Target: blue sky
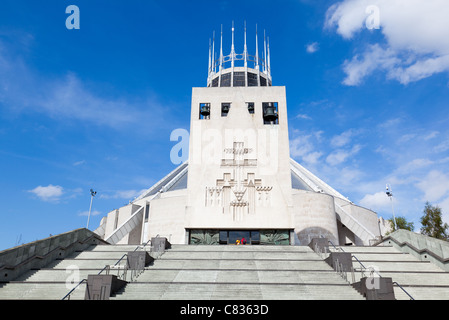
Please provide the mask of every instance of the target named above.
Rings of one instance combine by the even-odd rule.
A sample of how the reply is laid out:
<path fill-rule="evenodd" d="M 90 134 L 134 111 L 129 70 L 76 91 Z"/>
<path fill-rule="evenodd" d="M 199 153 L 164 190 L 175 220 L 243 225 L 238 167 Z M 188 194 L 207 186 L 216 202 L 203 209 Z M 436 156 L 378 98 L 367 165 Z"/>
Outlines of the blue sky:
<path fill-rule="evenodd" d="M 395 213 L 415 223 L 416 231 L 426 200 L 442 207 L 446 222 L 449 222 L 449 39 L 449 3 L 445 0 L 411 0 L 405 4 L 398 0 L 178 1 L 32 0 L 2 0 L 0 15 L 0 250 L 85 226 L 90 202 L 90 188 L 96 190 L 90 226 L 93 230 L 108 212 L 126 204 L 176 167 L 170 160 L 170 151 L 176 142 L 170 141 L 170 133 L 177 128 L 189 129 L 191 88 L 206 86 L 209 41 L 214 31 L 218 32 L 223 23 L 225 55 L 229 53 L 231 23 L 236 23 L 236 52 L 243 52 L 243 24 L 247 23 L 249 52 L 254 53 L 255 25 L 270 37 L 271 65 L 274 85 L 286 86 L 291 150 L 292 157 L 357 204 L 373 209 L 386 219 L 392 216 L 392 206 L 384 192 L 387 183 L 393 187 Z M 66 29 L 66 7 L 75 4 L 80 10 L 80 29 Z"/>

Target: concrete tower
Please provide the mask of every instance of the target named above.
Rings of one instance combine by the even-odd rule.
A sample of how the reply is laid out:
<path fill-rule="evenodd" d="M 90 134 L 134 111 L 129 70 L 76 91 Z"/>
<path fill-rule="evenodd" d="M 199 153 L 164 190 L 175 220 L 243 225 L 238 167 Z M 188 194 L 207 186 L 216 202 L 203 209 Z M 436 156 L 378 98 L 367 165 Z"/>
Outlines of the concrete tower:
<path fill-rule="evenodd" d="M 325 236 L 336 244 L 368 244 L 381 234 L 376 213 L 355 205 L 295 161 L 290 159 L 286 94 L 285 86 L 272 86 L 269 40 L 264 35 L 262 60 L 259 55 L 257 26 L 255 55 L 248 54 L 246 24 L 244 28 L 243 54 L 236 54 L 234 39 L 235 28 L 233 23 L 230 55 L 223 55 L 223 27 L 220 34 L 219 58 L 215 60 L 215 34 L 209 46 L 209 57 L 207 86 L 192 89 L 189 159 L 127 206 L 110 212 L 102 221 L 96 232 L 111 243 L 142 243 L 157 235 L 167 237 L 171 243 L 205 244 L 233 244 L 243 241 L 249 244 L 307 245 L 311 238 Z"/>

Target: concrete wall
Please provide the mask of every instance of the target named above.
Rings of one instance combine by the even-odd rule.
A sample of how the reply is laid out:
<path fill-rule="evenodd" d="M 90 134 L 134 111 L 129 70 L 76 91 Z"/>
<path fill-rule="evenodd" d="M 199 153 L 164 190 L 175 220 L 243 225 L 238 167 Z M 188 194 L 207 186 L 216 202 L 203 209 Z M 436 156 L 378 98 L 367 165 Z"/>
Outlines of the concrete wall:
<path fill-rule="evenodd" d="M 148 222 L 145 227 L 146 227 L 146 239 L 143 239 L 144 242 L 158 235 L 161 237 L 166 237 L 171 244 L 185 244 L 185 226 L 186 206 L 187 190 L 184 189 L 163 193 L 160 198 L 151 201 Z"/>
<path fill-rule="evenodd" d="M 135 204 L 129 204 L 125 206 L 118 209 L 113 210 L 107 214 L 107 216 L 102 219 L 101 224 L 104 224 L 104 228 L 105 230 L 103 238 L 106 239 L 119 227 L 131 217 L 135 212 L 141 208 L 141 205 Z M 129 233 L 124 236 L 117 244 L 141 244 L 141 234 L 142 226 L 140 223 L 136 228 Z"/>
<path fill-rule="evenodd" d="M 108 238 L 118 226 L 118 221 L 119 211 L 120 210 L 116 209 L 108 213 L 106 217 L 102 219 L 102 223 L 106 224 L 105 225 L 105 228 L 104 239 Z"/>
<path fill-rule="evenodd" d="M 245 87 L 241 88 L 193 88 L 192 97 L 187 206 L 186 228 L 272 228 L 287 229 L 292 228 L 291 213 L 292 200 L 291 195 L 291 181 L 287 113 L 285 87 Z M 244 187 L 243 201 L 247 202 L 248 206 L 230 206 L 231 201 L 237 202 L 234 192 L 224 188 L 217 201 L 209 203 L 207 189 L 244 181 L 244 179 L 252 180 L 255 184 L 260 183 L 259 192 L 255 193 L 249 188 Z M 265 102 L 278 102 L 279 125 L 264 125 L 262 103 Z M 232 162 L 235 154 L 225 151 L 232 149 L 237 142 L 243 142 L 243 147 L 250 150 L 241 157 L 250 161 L 239 168 L 223 165 L 223 161 Z M 200 103 L 210 103 L 211 111 L 210 119 L 199 120 Z M 231 103 L 231 108 L 226 118 L 221 116 L 221 103 Z M 247 102 L 252 102 L 256 105 L 254 115 L 248 112 Z"/>
<path fill-rule="evenodd" d="M 41 268 L 45 266 L 56 259 L 61 259 L 66 257 L 77 250 L 81 250 L 92 244 L 106 244 L 98 236 L 89 230 L 83 228 L 26 244 L 6 250 L 0 252 L 0 281 L 12 281 L 20 275 L 33 268 Z"/>
<path fill-rule="evenodd" d="M 376 236 L 380 236 L 380 231 L 378 221 L 378 217 L 376 213 L 368 209 L 343 200 L 336 197 L 336 200 L 345 210 L 349 212 L 351 216 L 355 218 L 359 223 Z"/>
<path fill-rule="evenodd" d="M 409 253 L 423 261 L 429 261 L 444 270 L 449 272 L 449 242 L 441 240 L 420 234 L 406 230 L 400 229 L 385 237 L 381 245 L 391 245 L 403 252 Z"/>
<path fill-rule="evenodd" d="M 334 204 L 334 199 L 332 196 L 322 193 L 318 193 L 306 191 L 295 190 L 293 195 L 294 211 L 294 220 L 295 232 L 297 235 L 301 245 L 308 245 L 313 237 L 318 238 L 322 236 L 326 237 L 336 245 L 339 243 L 337 221 Z"/>
<path fill-rule="evenodd" d="M 129 204 L 119 209 L 118 222 L 117 227 L 118 227 L 128 220 L 135 212 L 141 208 L 141 206 L 133 204 Z M 142 227 L 141 228 L 141 225 L 137 227 L 132 231 L 123 237 L 118 243 L 119 244 L 140 244 L 140 231 Z"/>

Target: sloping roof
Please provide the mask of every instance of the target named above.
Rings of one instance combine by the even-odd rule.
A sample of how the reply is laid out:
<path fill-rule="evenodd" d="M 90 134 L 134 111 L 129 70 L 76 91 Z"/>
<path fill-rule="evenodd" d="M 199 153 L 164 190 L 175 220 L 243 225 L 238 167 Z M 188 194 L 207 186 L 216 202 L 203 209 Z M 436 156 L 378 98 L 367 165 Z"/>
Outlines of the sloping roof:
<path fill-rule="evenodd" d="M 341 194 L 302 166 L 294 160 L 290 158 L 292 183 L 292 188 L 295 189 L 328 194 L 347 203 L 353 205 L 350 201 Z M 133 201 L 133 203 L 142 199 L 152 200 L 157 198 L 163 193 L 187 188 L 188 166 L 188 161 L 180 165 Z M 347 208 L 343 208 L 341 201 L 335 201 L 335 208 L 337 217 L 344 225 L 366 243 L 371 239 L 375 238 L 375 235 L 362 224 Z M 120 240 L 122 234 L 138 222 L 142 215 L 136 212 L 118 228 L 113 233 L 110 237 L 117 235 L 117 239 Z M 98 230 L 102 227 L 101 225 Z"/>
<path fill-rule="evenodd" d="M 302 166 L 294 160 L 290 158 L 291 168 L 292 188 L 300 190 L 320 192 L 321 193 L 326 193 L 338 198 L 348 201 L 346 197 L 345 197 Z M 154 185 L 141 194 L 140 196 L 133 201 L 134 202 L 153 195 L 159 192 L 168 192 L 187 188 L 188 167 L 188 163 L 187 161 L 180 165 Z"/>
<path fill-rule="evenodd" d="M 187 189 L 187 182 L 188 162 L 186 161 L 171 172 L 151 187 L 144 192 L 137 198 L 132 202 L 134 202 L 150 196 L 155 194 L 159 192 L 165 192 L 177 190 L 182 189 Z"/>
<path fill-rule="evenodd" d="M 290 159 L 292 174 L 292 176 L 295 176 L 295 184 L 302 183 L 308 189 L 300 188 L 295 188 L 293 180 L 292 178 L 292 187 L 295 189 L 300 189 L 318 192 L 325 193 L 344 200 L 350 201 L 340 193 L 331 187 L 312 173 L 298 163 L 294 160 Z"/>

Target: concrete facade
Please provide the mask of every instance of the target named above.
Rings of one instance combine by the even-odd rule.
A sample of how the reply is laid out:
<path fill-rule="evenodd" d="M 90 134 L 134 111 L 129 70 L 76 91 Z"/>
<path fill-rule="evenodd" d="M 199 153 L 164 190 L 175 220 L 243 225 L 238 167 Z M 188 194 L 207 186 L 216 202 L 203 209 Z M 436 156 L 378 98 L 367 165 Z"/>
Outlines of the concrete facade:
<path fill-rule="evenodd" d="M 281 231 L 289 235 L 289 244 L 307 245 L 314 237 L 328 237 L 335 245 L 342 244 L 370 245 L 381 233 L 381 227 L 376 213 L 353 203 L 299 164 L 290 158 L 287 113 L 286 87 L 261 87 L 193 88 L 192 92 L 189 160 L 171 172 L 129 205 L 112 211 L 104 218 L 96 232 L 111 243 L 132 244 L 144 243 L 157 235 L 165 237 L 173 244 L 188 244 L 190 230 L 216 233 L 212 237 L 218 237 L 218 232 L 224 230 L 262 231 L 267 230 Z M 276 105 L 278 118 L 274 123 L 265 123 L 263 111 L 268 102 Z M 210 111 L 208 117 L 202 117 L 200 109 L 206 104 Z M 230 108 L 226 114 L 222 112 L 223 104 Z M 254 108 L 253 113 L 248 110 L 250 103 Z"/>
<path fill-rule="evenodd" d="M 186 211 L 186 229 L 211 228 L 215 229 L 226 228 L 237 228 L 252 229 L 256 228 L 292 229 L 291 212 L 292 207 L 286 99 L 284 87 L 254 87 L 250 88 L 194 88 L 192 100 L 190 147 L 188 179 L 188 201 Z M 264 124 L 262 106 L 269 102 L 278 103 L 279 124 Z M 199 110 L 201 103 L 209 103 L 211 112 L 209 119 L 199 119 Z M 222 116 L 222 103 L 230 103 L 230 110 L 226 116 Z M 248 110 L 248 103 L 254 103 L 254 113 L 250 114 Z"/>

